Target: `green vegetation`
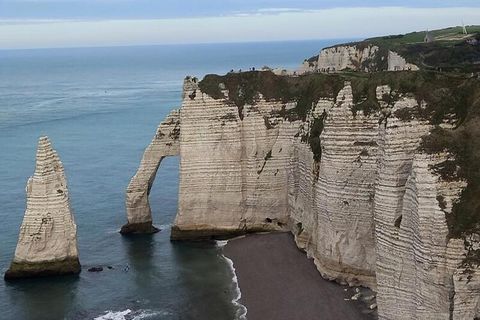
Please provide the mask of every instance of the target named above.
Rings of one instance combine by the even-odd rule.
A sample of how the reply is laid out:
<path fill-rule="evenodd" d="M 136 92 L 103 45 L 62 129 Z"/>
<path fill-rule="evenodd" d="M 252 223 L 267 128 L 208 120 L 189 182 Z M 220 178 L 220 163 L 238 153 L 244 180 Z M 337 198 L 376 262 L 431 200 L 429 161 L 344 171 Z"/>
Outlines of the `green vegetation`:
<path fill-rule="evenodd" d="M 308 143 L 312 152 L 314 156 L 314 161 L 320 162 L 322 153 L 321 146 L 320 136 L 322 132 L 324 127 L 324 123 L 327 113 L 324 111 L 320 117 L 314 118 L 311 124 L 310 131 L 308 135 L 302 137 L 302 141 Z"/>
<path fill-rule="evenodd" d="M 263 164 L 261 168 L 257 171 L 257 174 L 260 175 L 263 171 L 266 164 L 269 159 L 272 158 L 272 150 L 271 150 L 265 155 Z"/>
<path fill-rule="evenodd" d="M 296 107 L 289 110 L 284 109 L 276 113 L 285 119 L 291 121 L 300 120 L 305 121 L 320 98 L 336 99 L 340 90 L 344 87 L 345 80 L 351 82 L 354 102 L 352 109 L 354 116 L 361 110 L 366 117 L 380 112 L 380 106 L 376 94 L 376 87 L 383 85 L 389 85 L 392 90 L 391 95 L 385 95 L 381 98 L 391 106 L 401 94 L 415 97 L 419 105 L 415 108 L 398 110 L 395 115 L 404 120 L 415 118 L 420 118 L 431 121 L 435 125 L 441 124 L 446 118 L 458 125 L 464 121 L 468 114 L 472 100 L 472 96 L 478 88 L 478 80 L 465 75 L 428 71 L 411 72 L 407 71 L 398 72 L 356 73 L 323 74 L 319 73 L 303 75 L 298 77 L 279 76 L 267 71 L 255 71 L 242 73 L 230 73 L 224 76 L 214 75 L 207 75 L 199 84 L 202 91 L 215 99 L 224 99 L 229 103 L 234 103 L 240 110 L 246 104 L 256 105 L 260 93 L 267 101 L 296 102 Z M 226 98 L 220 88 L 222 83 L 229 90 Z M 420 106 L 422 100 L 426 102 L 425 108 Z M 264 122 L 268 128 L 271 124 Z"/>
<path fill-rule="evenodd" d="M 430 43 L 424 43 L 424 38 L 427 32 L 415 32 L 403 35 L 390 36 L 366 39 L 365 42 L 377 45 L 384 50 L 390 50 L 396 52 L 406 59 L 408 63 L 413 63 L 422 69 L 463 72 L 480 72 L 480 66 L 478 63 L 480 60 L 480 46 L 474 46 L 467 43 L 461 27 L 452 27 L 452 28 L 430 31 L 430 33 L 436 40 Z M 466 28 L 474 38 L 476 33 L 480 33 L 480 26 L 471 26 Z"/>
<path fill-rule="evenodd" d="M 450 237 L 467 239 L 470 234 L 480 234 L 480 80 L 464 74 L 429 71 L 378 72 L 374 73 L 345 72 L 337 74 L 309 74 L 296 77 L 278 76 L 268 71 L 258 72 L 230 73 L 224 76 L 208 75 L 200 83 L 201 90 L 216 99 L 224 99 L 228 103 L 233 103 L 238 107 L 240 119 L 244 119 L 242 112 L 244 104 L 256 104 L 261 93 L 266 100 L 273 100 L 285 103 L 295 101 L 297 106 L 289 111 L 285 108 L 273 115 L 289 121 L 306 121 L 320 98 L 336 99 L 345 81 L 351 82 L 353 93 L 352 113 L 356 115 L 361 111 L 364 116 L 373 116 L 382 117 L 382 111 L 376 96 L 376 88 L 381 85 L 389 85 L 392 90 L 390 94 L 382 96 L 382 100 L 391 105 L 402 96 L 409 96 L 417 100 L 418 106 L 396 111 L 395 116 L 405 121 L 413 119 L 424 119 L 436 127 L 428 136 L 424 137 L 421 148 L 428 153 L 448 151 L 452 154 L 452 158 L 431 168 L 447 181 L 464 179 L 468 184 L 453 207 L 452 213 L 447 215 Z M 302 141 L 309 144 L 317 163 L 321 158 L 320 135 L 323 129 L 326 113 L 319 117 L 313 119 L 308 134 L 302 136 Z M 472 249 L 466 261 L 480 261 L 475 259 L 480 253 Z M 258 174 L 262 172 L 266 162 L 271 156 L 271 152 L 265 156 L 264 163 Z M 450 123 L 454 129 L 441 128 L 442 123 Z M 222 91 L 223 86 L 229 91 L 226 98 Z M 270 128 L 271 123 L 265 120 L 265 125 Z M 444 206 L 444 199 L 440 200 L 439 205 Z"/>
<path fill-rule="evenodd" d="M 353 78 L 352 81 L 353 100 L 354 104 L 352 111 L 353 115 L 356 116 L 358 111 L 363 110 L 364 115 L 368 116 L 372 114 L 380 109 L 380 105 L 377 99 L 376 94 L 376 84 L 372 85 L 368 78 Z"/>
<path fill-rule="evenodd" d="M 474 46 L 470 45 L 465 42 L 456 44 L 450 41 L 439 42 L 416 44 L 395 48 L 393 49 L 409 62 L 414 64 L 423 69 L 427 69 L 444 71 L 465 72 L 480 72 L 480 66 L 478 63 L 480 60 L 480 46 Z"/>
<path fill-rule="evenodd" d="M 320 55 L 316 55 L 314 56 L 313 56 L 305 60 L 305 62 L 308 62 L 309 66 L 312 67 L 313 67 L 318 60 L 319 56 Z"/>
<path fill-rule="evenodd" d="M 5 274 L 5 280 L 9 280 L 19 278 L 34 277 L 47 276 L 69 274 L 75 274 L 80 273 L 81 267 L 77 258 L 67 258 L 63 260 L 48 261 L 36 262 L 12 262 L 9 268 Z"/>
<path fill-rule="evenodd" d="M 464 239 L 467 250 L 467 256 L 464 262 L 467 266 L 480 265 L 480 250 L 474 250 L 467 239 L 473 234 L 480 234 L 480 107 L 480 81 L 471 79 L 459 84 L 457 78 L 452 82 L 457 84 L 456 90 L 445 91 L 443 95 L 436 97 L 436 105 L 429 106 L 423 116 L 430 115 L 432 124 L 437 125 L 431 134 L 423 138 L 422 145 L 423 150 L 429 153 L 447 151 L 454 156 L 431 168 L 446 181 L 462 180 L 467 182 L 467 186 L 462 192 L 459 199 L 453 204 L 452 213 L 446 216 L 449 229 L 449 237 Z M 454 129 L 446 129 L 439 126 L 445 118 L 449 119 L 454 113 Z M 446 205 L 443 199 L 437 199 L 441 207 Z"/>
<path fill-rule="evenodd" d="M 297 229 L 297 235 L 299 235 L 304 231 L 303 226 L 304 225 L 300 222 L 299 221 L 296 225 Z"/>
<path fill-rule="evenodd" d="M 225 76 L 213 75 L 206 75 L 204 79 L 199 82 L 199 86 L 202 92 L 206 93 L 215 99 L 222 99 L 227 98 L 228 101 L 235 104 L 238 108 L 240 119 L 243 120 L 243 108 L 245 104 L 253 105 L 258 102 L 260 93 L 268 101 L 296 102 L 296 108 L 293 110 L 284 110 L 281 115 L 287 119 L 292 120 L 305 120 L 313 105 L 322 97 L 326 97 L 335 98 L 340 90 L 343 86 L 343 80 L 341 76 L 320 74 L 313 74 L 297 77 L 280 76 L 268 71 L 251 71 L 242 73 L 229 73 Z M 228 97 L 225 97 L 221 89 L 223 85 L 228 91 Z"/>
<path fill-rule="evenodd" d="M 426 136 L 423 140 L 422 146 L 425 151 L 432 153 L 444 151 L 449 151 L 454 157 L 435 166 L 432 169 L 442 176 L 444 180 L 448 181 L 460 179 L 466 181 L 468 185 L 463 191 L 459 200 L 453 206 L 452 214 L 447 216 L 448 224 L 451 237 L 458 238 L 467 236 L 474 233 L 480 233 L 480 131 L 480 87 L 477 83 L 473 96 L 469 98 L 469 107 L 463 120 L 456 128 L 452 130 L 436 127 L 429 136 Z"/>
<path fill-rule="evenodd" d="M 429 31 L 435 41 L 428 43 L 423 43 L 427 31 L 415 32 L 402 35 L 393 35 L 381 37 L 371 38 L 358 42 L 337 45 L 332 47 L 351 45 L 355 45 L 360 51 L 371 45 L 375 45 L 380 48 L 373 58 L 363 61 L 361 65 L 355 66 L 359 70 L 368 70 L 372 72 L 387 70 L 388 62 L 388 51 L 394 51 L 404 58 L 408 62 L 416 65 L 423 70 L 432 70 L 454 72 L 480 72 L 480 45 L 472 45 L 465 41 L 469 38 L 480 39 L 480 26 L 466 26 L 470 36 L 465 36 L 462 31 L 462 27 L 453 27 L 444 29 Z M 310 61 L 319 56 L 315 56 L 306 61 Z"/>
<path fill-rule="evenodd" d="M 266 155 L 264 158 L 265 161 L 269 160 L 272 156 L 272 150 L 270 150 Z"/>
<path fill-rule="evenodd" d="M 169 134 L 169 137 L 174 140 L 178 140 L 180 136 L 180 128 L 179 126 L 175 126 Z"/>
<path fill-rule="evenodd" d="M 365 41 L 372 42 L 382 46 L 388 47 L 392 47 L 402 45 L 419 43 L 423 43 L 425 37 L 426 31 L 420 31 L 418 32 L 413 32 L 405 34 L 393 35 L 366 39 Z M 461 25 L 456 27 L 451 27 L 443 29 L 433 30 L 428 32 L 435 38 L 440 41 L 461 41 L 463 31 Z M 467 26 L 467 29 L 470 34 L 480 33 L 480 26 Z"/>
<path fill-rule="evenodd" d="M 394 222 L 394 226 L 398 228 L 400 228 L 403 216 L 401 215 L 397 217 Z"/>
<path fill-rule="evenodd" d="M 271 123 L 268 116 L 264 116 L 263 119 L 264 117 L 264 123 L 268 131 L 269 130 L 275 128 L 275 125 Z"/>

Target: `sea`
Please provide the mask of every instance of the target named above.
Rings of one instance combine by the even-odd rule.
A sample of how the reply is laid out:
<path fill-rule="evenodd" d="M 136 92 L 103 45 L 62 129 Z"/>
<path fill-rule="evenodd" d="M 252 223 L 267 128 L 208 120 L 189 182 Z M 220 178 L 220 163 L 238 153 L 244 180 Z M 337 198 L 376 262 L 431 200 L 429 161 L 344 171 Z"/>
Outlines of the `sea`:
<path fill-rule="evenodd" d="M 49 136 L 65 167 L 70 195 L 78 230 L 78 243 L 82 272 L 78 277 L 70 276 L 24 280 L 12 283 L 0 280 L 0 320 L 113 319 L 231 320 L 245 318 L 245 309 L 239 301 L 240 295 L 232 262 L 223 256 L 221 243 L 170 242 L 170 228 L 177 210 L 179 157 L 166 158 L 159 169 L 150 197 L 155 226 L 162 228 L 160 233 L 146 236 L 124 237 L 117 232 L 126 221 L 125 192 L 128 182 L 137 169 L 144 150 L 151 140 L 158 125 L 171 109 L 180 108 L 183 78 L 188 75 L 201 78 L 208 73 L 224 74 L 232 70 L 259 68 L 264 66 L 297 69 L 304 59 L 317 54 L 321 48 L 348 40 L 316 40 L 311 41 L 140 46 L 128 47 L 9 50 L 0 50 L 0 270 L 3 275 L 12 260 L 26 204 L 25 186 L 28 178 L 34 173 L 35 155 L 38 138 L 43 135 Z M 103 266 L 105 271 L 96 273 L 86 271 L 92 266 Z"/>

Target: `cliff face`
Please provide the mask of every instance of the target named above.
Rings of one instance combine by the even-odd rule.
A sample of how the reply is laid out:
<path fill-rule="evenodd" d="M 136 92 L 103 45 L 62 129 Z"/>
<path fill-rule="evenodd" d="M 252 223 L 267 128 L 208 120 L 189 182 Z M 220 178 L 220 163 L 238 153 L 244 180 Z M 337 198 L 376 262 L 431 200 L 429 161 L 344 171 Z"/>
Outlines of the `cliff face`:
<path fill-rule="evenodd" d="M 399 71 L 408 70 L 415 71 L 420 70 L 416 65 L 409 63 L 399 54 L 386 48 L 380 47 L 372 43 L 362 42 L 335 46 L 321 50 L 318 56 L 305 60 L 301 68 L 302 72 L 337 72 L 347 70 L 368 72 L 375 71 Z"/>
<path fill-rule="evenodd" d="M 451 211 L 452 205 L 465 185 L 463 181 L 443 181 L 431 170 L 432 166 L 445 160 L 446 154 L 428 155 L 418 150 L 422 137 L 430 131 L 431 126 L 428 122 L 416 119 L 402 120 L 395 116 L 396 111 L 414 108 L 418 103 L 410 98 L 395 103 L 387 124 L 380 130 L 379 139 L 380 148 L 374 207 L 377 261 L 376 265 L 377 301 L 380 314 L 387 319 L 452 319 L 466 319 L 473 318 L 474 309 L 470 309 L 470 318 L 454 308 L 455 290 L 453 284 L 453 274 L 463 272 L 460 266 L 465 250 L 463 243 L 456 239 L 448 240 L 448 230 L 445 215 Z M 478 300 L 478 296 L 472 294 L 467 300 Z"/>
<path fill-rule="evenodd" d="M 254 106 L 246 106 L 240 109 L 235 105 L 224 100 L 217 100 L 202 92 L 194 79 L 186 79 L 184 86 L 184 98 L 181 111 L 180 166 L 179 208 L 172 232 L 172 238 L 176 239 L 196 237 L 229 235 L 239 232 L 267 230 L 287 230 L 288 214 L 287 188 L 286 179 L 293 146 L 292 142 L 297 131 L 298 123 L 285 123 L 273 114 L 282 110 L 283 104 L 261 100 Z"/>
<path fill-rule="evenodd" d="M 36 166 L 34 175 L 28 179 L 26 190 L 27 196 L 27 206 L 22 224 L 20 228 L 19 238 L 12 263 L 5 275 L 5 279 L 75 273 L 81 272 L 78 256 L 76 233 L 76 226 L 69 201 L 69 195 L 63 166 L 57 154 L 52 148 L 51 144 L 47 137 L 41 137 L 39 141 L 36 159 Z"/>
<path fill-rule="evenodd" d="M 464 159 L 477 159 L 471 149 L 455 149 L 449 139 L 455 139 L 458 129 L 479 120 L 472 113 L 478 101 L 478 83 L 473 80 L 420 72 L 384 73 L 357 76 L 312 74 L 299 77 L 279 77 L 266 71 L 222 76 L 208 76 L 200 82 L 188 77 L 184 85 L 184 97 L 181 110 L 179 210 L 172 231 L 172 239 L 216 238 L 257 231 L 289 230 L 294 234 L 298 246 L 306 251 L 324 277 L 344 283 L 367 286 L 376 289 L 379 315 L 383 319 L 467 319 L 479 316 L 480 282 L 477 255 L 480 244 L 475 219 L 467 215 L 470 227 L 452 221 L 466 219 L 457 206 L 462 203 L 475 204 L 467 196 L 477 184 L 461 175 L 470 165 Z"/>
<path fill-rule="evenodd" d="M 351 108 L 353 104 L 352 88 L 348 81 L 344 88 L 338 92 L 336 99 L 319 101 L 312 115 L 313 120 L 324 114 L 324 127 L 320 137 L 321 151 L 321 160 L 316 162 L 309 147 L 298 138 L 294 143 L 297 153 L 292 160 L 295 164 L 286 180 L 291 184 L 290 195 L 290 214 L 299 246 L 305 248 L 310 255 L 314 257 L 317 267 L 324 277 L 352 284 L 362 284 L 375 287 L 374 271 L 375 267 L 374 230 L 372 211 L 376 165 L 375 160 L 378 119 L 366 117 L 362 114 L 353 115 Z"/>

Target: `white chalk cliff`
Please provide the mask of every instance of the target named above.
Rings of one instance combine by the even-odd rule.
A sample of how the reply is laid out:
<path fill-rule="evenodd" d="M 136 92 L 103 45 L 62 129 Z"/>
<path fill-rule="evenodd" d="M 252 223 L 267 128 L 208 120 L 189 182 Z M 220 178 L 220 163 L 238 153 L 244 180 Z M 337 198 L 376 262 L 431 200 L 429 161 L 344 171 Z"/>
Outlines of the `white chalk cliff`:
<path fill-rule="evenodd" d="M 183 103 L 179 113 L 179 137 L 174 154 L 180 154 L 180 178 L 178 211 L 172 230 L 172 239 L 220 238 L 254 231 L 289 231 L 294 234 L 298 246 L 307 252 L 325 278 L 348 284 L 367 286 L 377 291 L 378 314 L 380 319 L 472 319 L 480 316 L 480 268 L 467 268 L 462 262 L 467 252 L 463 240 L 450 237 L 446 218 L 466 185 L 462 179 L 444 180 L 432 167 L 451 156 L 447 153 L 426 154 L 419 149 L 423 137 L 431 131 L 433 125 L 419 117 L 401 117 L 398 112 L 424 111 L 426 102 L 417 100 L 412 95 L 395 92 L 387 85 L 377 85 L 373 93 L 379 105 L 378 109 L 359 108 L 351 82 L 346 81 L 335 96 L 324 95 L 312 106 L 305 119 L 289 119 L 285 114 L 297 107 L 298 101 L 269 98 L 257 93 L 255 103 L 239 105 L 232 101 L 224 83 L 218 85 L 221 95 L 217 98 L 202 90 L 195 78 L 186 78 L 184 85 Z M 147 196 L 155 173 L 139 176 L 137 193 Z M 307 143 L 314 127 L 322 128 L 318 142 Z M 160 149 L 149 166 L 156 169 L 165 152 Z M 142 219 L 146 200 L 141 201 L 138 208 Z M 470 241 L 478 247 L 479 239 L 474 237 Z M 321 152 L 312 153 L 312 146 L 320 148 Z M 129 211 L 135 215 L 135 207 Z"/>
<path fill-rule="evenodd" d="M 148 199 L 149 194 L 157 171 L 163 158 L 167 156 L 179 155 L 179 137 L 180 123 L 179 112 L 174 109 L 158 127 L 155 135 L 150 144 L 145 151 L 141 161 L 140 166 L 128 185 L 126 196 L 127 224 L 122 227 L 121 233 L 125 234 L 134 233 L 153 233 L 159 230 L 152 225 L 152 218 L 150 205 Z"/>
<path fill-rule="evenodd" d="M 304 61 L 299 72 L 336 72 L 345 70 L 362 71 L 366 72 L 375 71 L 401 71 L 405 70 L 416 71 L 419 69 L 416 65 L 409 63 L 401 56 L 397 53 L 390 50 L 384 50 L 373 44 L 360 42 L 359 43 L 340 45 L 323 49 L 320 51 L 319 55 Z"/>
<path fill-rule="evenodd" d="M 23 221 L 21 225 L 19 237 L 13 261 L 5 275 L 6 279 L 76 273 L 80 272 L 80 265 L 78 257 L 77 240 L 76 234 L 77 230 L 70 204 L 66 178 L 63 166 L 55 150 L 53 150 L 48 137 L 40 137 L 38 145 L 35 172 L 33 176 L 29 178 L 26 189 L 27 197 L 27 205 Z"/>

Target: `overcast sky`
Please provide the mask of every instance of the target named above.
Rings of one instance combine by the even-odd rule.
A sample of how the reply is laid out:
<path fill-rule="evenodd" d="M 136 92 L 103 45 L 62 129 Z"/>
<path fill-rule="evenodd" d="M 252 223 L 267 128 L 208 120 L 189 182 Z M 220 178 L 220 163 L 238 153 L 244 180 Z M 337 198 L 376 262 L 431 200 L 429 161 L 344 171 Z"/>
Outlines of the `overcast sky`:
<path fill-rule="evenodd" d="M 462 24 L 480 24 L 480 0 L 402 0 L 379 1 L 341 0 L 332 1 L 317 0 L 154 0 L 0 0 L 0 49 L 15 48 L 63 47 L 189 43 L 232 42 L 275 40 L 345 38 L 359 38 L 377 35 L 401 33 L 417 30 L 432 29 Z"/>

